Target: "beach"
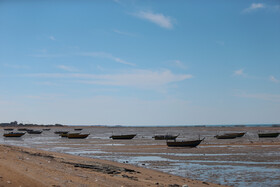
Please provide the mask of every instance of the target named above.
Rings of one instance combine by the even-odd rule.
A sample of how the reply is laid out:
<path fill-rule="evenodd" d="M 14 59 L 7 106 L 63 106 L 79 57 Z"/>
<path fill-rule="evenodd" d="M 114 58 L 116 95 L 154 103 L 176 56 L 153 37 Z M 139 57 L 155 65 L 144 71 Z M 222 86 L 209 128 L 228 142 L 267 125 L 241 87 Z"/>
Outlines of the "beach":
<path fill-rule="evenodd" d="M 20 187 L 51 186 L 55 187 L 62 186 L 105 186 L 119 186 L 129 186 L 133 187 L 140 186 L 161 186 L 176 187 L 184 185 L 196 187 L 201 186 L 220 186 L 220 185 L 194 180 L 172 175 L 157 171 L 134 166 L 127 164 L 123 164 L 115 162 L 89 158 L 76 156 L 65 154 L 44 151 L 28 148 L 14 146 L 0 145 L 0 186 L 11 186 Z"/>
<path fill-rule="evenodd" d="M 41 135 L 26 134 L 20 138 L 1 138 L 0 142 L 6 151 L 1 151 L 2 159 L 7 154 L 18 155 L 19 158 L 14 159 L 21 165 L 25 165 L 22 169 L 23 172 L 25 167 L 30 167 L 30 160 L 38 160 L 38 164 L 34 168 L 41 168 L 43 173 L 45 167 L 51 169 L 43 175 L 41 180 L 49 180 L 48 186 L 54 185 L 67 186 L 71 186 L 72 176 L 80 176 L 83 182 L 88 181 L 83 185 L 117 186 L 181 186 L 185 184 L 189 186 L 202 185 L 253 186 L 280 186 L 280 137 L 274 138 L 258 138 L 258 132 L 280 132 L 280 127 L 265 126 L 249 127 L 239 126 L 217 127 L 82 127 L 82 133 L 90 133 L 89 137 L 85 139 L 72 139 L 62 138 L 53 132 L 60 130 L 75 132 L 74 127 L 67 127 L 53 128 L 49 131 L 43 131 Z M 167 147 L 165 140 L 153 140 L 154 134 L 168 134 L 179 135 L 176 141 L 186 140 L 205 139 L 197 148 L 175 148 Z M 123 168 L 128 168 L 138 172 L 123 172 L 125 169 L 118 169 L 117 173 L 106 173 L 94 171 L 89 168 L 95 168 L 91 163 L 107 164 Z M 246 134 L 242 137 L 231 139 L 218 140 L 213 136 L 233 132 L 245 132 Z M 131 140 L 113 140 L 109 138 L 112 134 L 137 134 L 137 136 Z M 61 174 L 53 174 L 62 170 L 68 168 L 67 176 L 63 176 L 63 179 L 54 180 Z M 100 182 L 102 178 L 95 180 L 94 176 L 103 176 L 108 183 Z M 83 183 L 73 182 L 73 186 L 78 186 Z M 20 155 L 24 155 L 24 160 L 22 160 Z M 14 167 L 15 172 L 20 168 Z M 35 130 L 40 128 L 31 127 Z M 55 159 L 50 158 L 55 155 Z M 26 153 L 31 151 L 32 154 Z M 5 179 L 4 182 L 10 181 Z M 78 171 L 82 173 L 74 173 Z"/>

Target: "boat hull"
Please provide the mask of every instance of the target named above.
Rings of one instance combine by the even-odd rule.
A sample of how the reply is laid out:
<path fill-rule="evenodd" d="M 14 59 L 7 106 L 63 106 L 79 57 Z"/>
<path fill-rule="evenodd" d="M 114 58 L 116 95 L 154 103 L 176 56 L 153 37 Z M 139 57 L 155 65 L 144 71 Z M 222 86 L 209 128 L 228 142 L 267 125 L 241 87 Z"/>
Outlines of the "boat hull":
<path fill-rule="evenodd" d="M 8 134 L 3 134 L 4 137 L 20 137 L 24 135 L 26 133 L 6 133 Z"/>
<path fill-rule="evenodd" d="M 60 134 L 58 135 L 68 133 L 70 131 L 55 131 L 54 134 Z"/>
<path fill-rule="evenodd" d="M 133 139 L 136 135 L 137 134 L 132 134 L 130 135 L 113 135 L 109 138 L 115 139 L 113 140 L 118 139 L 126 139 L 124 140 Z"/>
<path fill-rule="evenodd" d="M 67 134 L 67 138 L 72 139 L 84 139 L 88 137 L 90 135 L 88 134 Z"/>
<path fill-rule="evenodd" d="M 237 138 L 237 136 L 232 134 L 226 134 L 224 135 L 219 135 L 215 136 L 215 138 L 220 139 L 233 139 Z"/>
<path fill-rule="evenodd" d="M 277 137 L 280 133 L 260 133 L 258 134 L 259 138 L 273 138 Z"/>
<path fill-rule="evenodd" d="M 175 142 L 176 141 L 172 142 L 167 142 L 167 146 L 170 147 L 195 147 L 199 145 L 203 140 L 196 140 L 194 141 L 189 141 Z"/>
<path fill-rule="evenodd" d="M 27 131 L 28 134 L 41 134 L 43 132 L 41 131 Z"/>
<path fill-rule="evenodd" d="M 164 135 L 157 135 L 153 137 L 155 138 L 153 139 L 158 140 L 174 140 L 179 136 L 177 135 L 178 136 Z"/>
<path fill-rule="evenodd" d="M 224 135 L 227 135 L 239 137 L 242 137 L 246 134 L 244 133 L 228 133 Z"/>

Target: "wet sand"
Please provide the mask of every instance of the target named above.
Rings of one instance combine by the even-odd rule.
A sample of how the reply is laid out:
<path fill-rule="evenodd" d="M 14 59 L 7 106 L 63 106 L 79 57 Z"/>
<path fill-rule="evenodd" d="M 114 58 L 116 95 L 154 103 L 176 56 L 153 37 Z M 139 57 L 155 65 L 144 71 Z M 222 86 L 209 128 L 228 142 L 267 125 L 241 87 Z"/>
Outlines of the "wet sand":
<path fill-rule="evenodd" d="M 219 185 L 189 179 L 164 173 L 157 171 L 115 162 L 76 156 L 65 154 L 50 152 L 27 148 L 5 145 L 0 145 L 0 186 L 33 187 L 51 186 L 55 187 L 62 186 L 87 186 L 114 187 L 127 186 L 135 187 L 139 186 L 172 187 L 178 187 L 186 184 L 191 187 L 209 186 L 214 187 Z"/>
<path fill-rule="evenodd" d="M 0 138 L 0 143 L 8 145 L 15 145 L 36 148 L 42 150 L 51 151 L 92 158 L 113 161 L 121 163 L 131 164 L 138 167 L 161 171 L 165 173 L 195 180 L 205 181 L 213 183 L 234 186 L 280 186 L 280 137 L 259 139 L 257 135 L 258 131 L 265 132 L 280 132 L 280 127 L 83 127 L 82 132 L 91 133 L 87 139 L 79 140 L 72 140 L 65 138 L 61 138 L 53 132 L 57 130 L 65 130 L 74 131 L 74 127 L 66 127 L 64 128 L 54 128 L 39 135 L 31 135 L 27 134 L 18 139 Z M 156 134 L 168 134 L 180 134 L 178 141 L 183 140 L 192 140 L 205 137 L 205 140 L 196 148 L 168 148 L 165 141 L 155 140 L 152 137 Z M 246 132 L 245 136 L 240 138 L 225 140 L 219 140 L 213 137 L 217 134 L 229 133 L 230 132 Z M 113 134 L 134 134 L 138 134 L 133 140 L 112 140 L 108 138 Z"/>

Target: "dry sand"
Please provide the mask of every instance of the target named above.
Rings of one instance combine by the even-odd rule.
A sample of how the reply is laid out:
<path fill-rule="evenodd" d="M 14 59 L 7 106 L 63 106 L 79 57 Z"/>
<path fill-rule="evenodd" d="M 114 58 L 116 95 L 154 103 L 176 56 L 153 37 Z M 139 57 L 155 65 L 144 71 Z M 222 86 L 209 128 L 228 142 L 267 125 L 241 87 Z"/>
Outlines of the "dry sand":
<path fill-rule="evenodd" d="M 185 185 L 192 187 L 215 186 L 221 186 L 221 185 L 189 179 L 164 173 L 157 171 L 120 163 L 115 162 L 76 156 L 27 148 L 5 145 L 0 145 L 0 186 L 11 186 L 22 187 L 26 186 L 30 187 L 41 186 L 50 186 L 54 187 L 63 186 L 106 186 L 115 187 L 113 186 L 124 187 L 128 186 L 135 187 L 140 186 L 171 187 L 175 187 Z"/>

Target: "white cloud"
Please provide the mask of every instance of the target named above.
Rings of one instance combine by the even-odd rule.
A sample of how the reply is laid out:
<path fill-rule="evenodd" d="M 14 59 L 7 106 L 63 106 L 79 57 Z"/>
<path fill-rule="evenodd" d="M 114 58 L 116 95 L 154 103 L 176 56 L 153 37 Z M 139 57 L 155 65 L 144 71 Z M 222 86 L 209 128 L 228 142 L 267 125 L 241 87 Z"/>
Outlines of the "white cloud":
<path fill-rule="evenodd" d="M 49 36 L 49 39 L 53 41 L 55 41 L 57 39 L 53 36 Z"/>
<path fill-rule="evenodd" d="M 173 62 L 172 60 L 173 65 L 181 69 L 187 69 L 187 67 L 182 61 L 178 60 L 174 60 Z"/>
<path fill-rule="evenodd" d="M 244 73 L 244 69 L 240 69 L 235 71 L 234 70 L 234 75 L 238 76 L 245 75 Z"/>
<path fill-rule="evenodd" d="M 160 26 L 161 27 L 168 29 L 172 29 L 173 27 L 172 21 L 171 18 L 162 14 L 158 14 L 150 12 L 140 11 L 142 12 L 139 12 L 135 14 L 134 15 L 140 18 L 147 20 L 156 24 Z"/>
<path fill-rule="evenodd" d="M 250 5 L 251 6 L 243 10 L 243 13 L 246 13 L 254 11 L 265 8 L 266 7 L 265 4 L 261 3 L 253 3 Z"/>
<path fill-rule="evenodd" d="M 280 80 L 276 79 L 275 77 L 271 75 L 269 78 L 270 81 L 272 82 L 279 83 L 280 81 Z"/>
<path fill-rule="evenodd" d="M 188 74 L 174 74 L 168 70 L 154 71 L 148 70 L 136 69 L 129 72 L 122 73 L 116 74 L 79 74 L 75 73 L 69 74 L 63 74 L 59 73 L 55 74 L 50 73 L 50 74 L 46 73 L 38 74 L 30 74 L 24 75 L 29 77 L 48 78 L 64 78 L 73 79 L 73 81 L 81 83 L 88 84 L 119 86 L 123 86 L 143 88 L 156 89 L 162 86 L 192 78 L 192 75 Z"/>
<path fill-rule="evenodd" d="M 77 71 L 77 69 L 73 67 L 62 65 L 58 65 L 57 68 L 67 71 L 72 72 Z"/>
<path fill-rule="evenodd" d="M 133 66 L 135 66 L 135 64 L 130 62 L 128 62 L 124 60 L 114 56 L 111 54 L 103 52 L 90 52 L 88 53 L 79 53 L 79 55 L 83 56 L 96 57 L 109 59 L 119 63 L 128 65 Z"/>

